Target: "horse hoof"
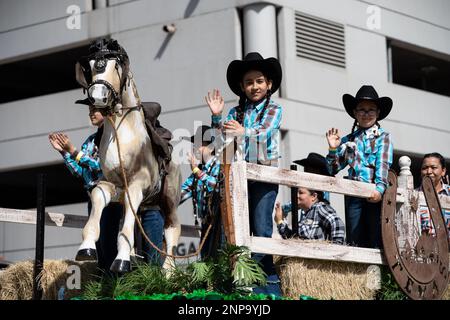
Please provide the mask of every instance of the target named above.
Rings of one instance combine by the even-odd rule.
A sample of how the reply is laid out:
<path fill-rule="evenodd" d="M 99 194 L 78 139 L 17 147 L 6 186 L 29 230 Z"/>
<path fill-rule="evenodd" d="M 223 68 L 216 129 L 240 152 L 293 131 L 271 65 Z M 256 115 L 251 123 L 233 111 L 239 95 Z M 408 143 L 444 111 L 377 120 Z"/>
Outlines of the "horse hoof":
<path fill-rule="evenodd" d="M 88 248 L 86 249 L 82 249 L 78 251 L 75 260 L 78 261 L 97 261 L 97 256 L 96 249 Z"/>
<path fill-rule="evenodd" d="M 110 268 L 110 271 L 116 273 L 121 274 L 126 273 L 131 271 L 131 265 L 130 261 L 118 259 L 117 259 L 115 260 L 114 260 Z"/>

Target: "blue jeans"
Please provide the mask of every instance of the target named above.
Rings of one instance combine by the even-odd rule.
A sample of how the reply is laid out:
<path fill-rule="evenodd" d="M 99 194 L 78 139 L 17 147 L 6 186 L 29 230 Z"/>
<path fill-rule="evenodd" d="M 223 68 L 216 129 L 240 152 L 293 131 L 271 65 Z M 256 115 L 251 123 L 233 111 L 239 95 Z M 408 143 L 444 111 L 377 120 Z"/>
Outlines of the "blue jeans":
<path fill-rule="evenodd" d="M 217 212 L 218 216 L 214 218 L 213 225 L 209 233 L 201 250 L 200 255 L 202 260 L 210 257 L 213 258 L 217 255 L 219 249 L 223 247 L 226 242 L 224 230 L 220 216 L 220 212 Z M 209 222 L 207 223 L 202 223 L 201 230 L 201 234 L 200 243 L 204 237 L 209 226 Z"/>
<path fill-rule="evenodd" d="M 98 267 L 103 270 L 108 270 L 117 255 L 117 239 L 121 220 L 123 212 L 123 207 L 120 203 L 111 202 L 103 210 L 100 222 L 100 235 L 96 244 L 98 263 Z M 88 202 L 88 213 L 90 216 L 92 205 L 90 199 Z"/>
<path fill-rule="evenodd" d="M 272 215 L 278 191 L 278 185 L 251 181 L 248 184 L 249 205 L 250 225 L 250 231 L 253 236 L 255 236 L 271 238 L 273 230 L 273 220 Z M 259 287 L 254 289 L 254 293 L 261 293 L 281 295 L 281 291 L 279 285 L 279 280 L 273 261 L 273 256 L 259 253 L 255 253 L 252 257 L 254 260 L 261 263 L 263 271 L 267 274 L 268 285 L 264 287 Z"/>
<path fill-rule="evenodd" d="M 381 202 L 375 203 L 371 203 L 364 199 L 355 197 L 345 196 L 345 204 L 346 236 L 348 245 L 370 248 L 381 248 Z"/>
<path fill-rule="evenodd" d="M 147 209 L 149 210 L 141 211 L 142 226 L 145 232 L 148 237 L 153 243 L 156 246 L 162 251 L 163 242 L 164 224 L 164 219 L 160 211 L 155 209 Z M 153 264 L 162 265 L 161 257 L 157 250 L 147 242 L 144 237 L 143 242 L 143 247 L 144 255 L 146 262 Z"/>

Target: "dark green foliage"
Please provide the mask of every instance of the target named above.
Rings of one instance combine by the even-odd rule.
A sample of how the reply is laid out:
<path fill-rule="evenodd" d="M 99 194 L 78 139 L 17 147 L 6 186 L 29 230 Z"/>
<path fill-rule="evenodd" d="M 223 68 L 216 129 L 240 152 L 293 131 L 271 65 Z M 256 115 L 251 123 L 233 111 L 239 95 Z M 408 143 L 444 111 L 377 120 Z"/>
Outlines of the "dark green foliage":
<path fill-rule="evenodd" d="M 377 292 L 376 296 L 376 300 L 407 300 L 409 299 L 402 291 L 399 287 L 394 278 L 388 267 L 382 265 L 381 270 L 381 289 Z"/>
<path fill-rule="evenodd" d="M 121 297 L 149 296 L 157 294 L 170 295 L 175 293 L 200 292 L 210 292 L 215 291 L 221 294 L 241 294 L 248 295 L 252 287 L 266 284 L 266 276 L 259 265 L 251 258 L 248 248 L 235 246 L 227 244 L 218 254 L 216 258 L 192 263 L 188 265 L 175 267 L 169 276 L 158 266 L 140 263 L 133 266 L 133 271 L 122 276 L 105 276 L 89 283 L 85 287 L 81 298 L 90 300 L 103 299 L 115 299 Z"/>

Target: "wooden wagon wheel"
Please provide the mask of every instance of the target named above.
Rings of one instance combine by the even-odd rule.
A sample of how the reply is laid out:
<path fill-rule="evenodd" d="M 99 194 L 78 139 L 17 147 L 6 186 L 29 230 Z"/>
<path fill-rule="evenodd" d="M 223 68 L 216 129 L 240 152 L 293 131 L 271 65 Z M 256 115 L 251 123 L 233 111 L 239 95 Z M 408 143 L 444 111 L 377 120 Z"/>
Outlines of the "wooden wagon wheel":
<path fill-rule="evenodd" d="M 397 209 L 396 199 L 397 189 L 397 175 L 391 170 L 388 176 L 389 185 L 383 198 L 382 215 L 382 235 L 384 251 L 388 265 L 397 283 L 404 293 L 412 299 L 417 300 L 440 299 L 448 286 L 448 271 L 449 259 L 447 233 L 438 197 L 430 177 L 423 177 L 422 187 L 433 224 L 436 231 L 436 235 L 420 234 L 417 241 L 411 240 L 416 238 L 410 233 L 406 232 L 407 223 L 405 219 L 416 214 L 417 205 L 408 206 L 409 214 Z M 405 196 L 405 201 L 413 201 L 413 197 Z"/>

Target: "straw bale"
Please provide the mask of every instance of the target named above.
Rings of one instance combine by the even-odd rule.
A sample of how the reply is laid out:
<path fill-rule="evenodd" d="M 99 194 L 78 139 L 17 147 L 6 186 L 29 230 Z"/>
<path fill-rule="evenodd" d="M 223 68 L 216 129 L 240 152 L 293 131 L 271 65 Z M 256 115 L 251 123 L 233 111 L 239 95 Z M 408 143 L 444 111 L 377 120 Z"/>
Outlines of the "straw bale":
<path fill-rule="evenodd" d="M 278 260 L 278 264 L 283 295 L 296 299 L 301 295 L 309 296 L 320 299 L 351 300 L 370 300 L 375 299 L 376 289 L 379 288 L 380 281 L 379 274 L 376 267 L 363 264 L 343 262 L 307 259 L 292 257 L 285 257 Z"/>
<path fill-rule="evenodd" d="M 68 266 L 80 266 L 81 276 L 80 282 L 82 286 L 90 280 L 98 272 L 96 262 L 78 262 L 70 260 L 45 260 L 43 270 L 40 276 L 44 300 L 53 300 L 58 298 L 58 292 L 62 286 L 66 287 L 66 280 L 74 273 L 68 272 Z M 32 298 L 33 286 L 33 261 L 23 261 L 11 265 L 0 273 L 0 300 L 28 300 Z M 65 288 L 64 298 L 67 299 L 79 295 L 81 290 Z"/>

